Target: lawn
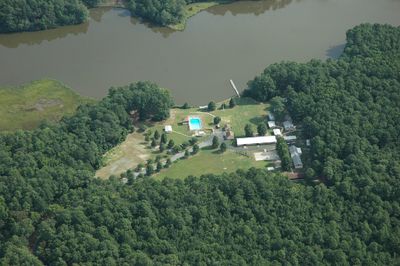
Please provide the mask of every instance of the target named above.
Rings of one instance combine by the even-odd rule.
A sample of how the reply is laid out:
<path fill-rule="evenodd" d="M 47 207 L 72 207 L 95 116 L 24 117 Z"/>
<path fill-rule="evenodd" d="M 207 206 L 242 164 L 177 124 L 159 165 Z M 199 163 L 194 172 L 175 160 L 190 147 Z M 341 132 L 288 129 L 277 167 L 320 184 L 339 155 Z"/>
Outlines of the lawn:
<path fill-rule="evenodd" d="M 35 81 L 18 87 L 0 87 L 0 131 L 23 129 L 33 129 L 39 125 L 41 121 L 45 120 L 52 121 L 57 121 L 63 116 L 73 114 L 77 107 L 84 102 L 91 102 L 95 100 L 82 97 L 66 86 L 57 81 L 48 79 Z"/>
<path fill-rule="evenodd" d="M 231 109 L 217 110 L 211 113 L 214 115 L 221 117 L 221 125 L 230 124 L 232 129 L 234 132 L 236 137 L 244 136 L 244 128 L 247 123 L 253 125 L 254 132 L 256 132 L 256 128 L 259 123 L 267 121 L 267 118 L 269 105 L 267 104 L 257 102 L 250 98 L 236 98 L 237 106 Z M 224 102 L 228 105 L 229 100 Z M 217 106 L 221 106 L 220 102 Z"/>
<path fill-rule="evenodd" d="M 211 173 L 214 174 L 219 174 L 225 172 L 233 172 L 239 169 L 248 169 L 252 167 L 261 168 L 266 167 L 268 163 L 265 161 L 255 161 L 253 157 L 248 157 L 238 154 L 234 151 L 228 150 L 225 153 L 221 154 L 212 150 L 201 150 L 198 154 L 183 160 L 180 160 L 172 164 L 170 168 L 162 170 L 162 171 L 153 177 L 157 179 L 162 179 L 166 177 L 177 178 L 185 178 L 190 175 L 198 176 Z"/>

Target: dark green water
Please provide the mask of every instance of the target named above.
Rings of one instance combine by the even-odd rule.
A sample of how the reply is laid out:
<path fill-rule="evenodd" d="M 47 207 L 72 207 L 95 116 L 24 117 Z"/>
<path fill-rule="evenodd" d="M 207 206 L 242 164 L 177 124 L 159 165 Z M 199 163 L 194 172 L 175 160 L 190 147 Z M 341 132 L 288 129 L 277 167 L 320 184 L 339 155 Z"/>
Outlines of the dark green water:
<path fill-rule="evenodd" d="M 240 2 L 211 8 L 191 18 L 184 32 L 175 32 L 168 29 L 151 27 L 131 18 L 126 10 L 105 8 L 91 10 L 91 19 L 88 23 L 76 26 L 70 26 L 42 32 L 0 35 L 0 85 L 16 85 L 36 79 L 47 77 L 60 80 L 84 95 L 100 98 L 105 95 L 111 85 L 121 85 L 140 80 L 150 80 L 170 89 L 177 103 L 187 101 L 193 104 L 205 104 L 210 100 L 222 100 L 234 94 L 228 80 L 233 78 L 238 88 L 243 89 L 246 83 L 271 63 L 287 60 L 302 62 L 315 58 L 323 59 L 337 56 L 343 47 L 346 30 L 360 23 L 389 23 L 395 25 L 400 25 L 400 0 L 284 0 L 278 1 L 268 0 L 256 2 Z"/>

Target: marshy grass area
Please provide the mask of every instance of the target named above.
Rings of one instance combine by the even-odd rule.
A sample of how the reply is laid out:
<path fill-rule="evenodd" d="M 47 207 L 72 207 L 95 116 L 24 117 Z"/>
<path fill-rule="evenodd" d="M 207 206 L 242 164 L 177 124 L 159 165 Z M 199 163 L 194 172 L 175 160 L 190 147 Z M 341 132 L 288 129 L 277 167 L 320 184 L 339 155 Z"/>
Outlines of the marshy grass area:
<path fill-rule="evenodd" d="M 0 131 L 11 131 L 21 129 L 28 130 L 33 129 L 39 125 L 44 120 L 55 122 L 62 118 L 65 115 L 69 115 L 73 114 L 78 106 L 84 103 L 93 102 L 96 100 L 81 96 L 65 85 L 57 81 L 49 79 L 35 81 L 18 87 L 0 87 Z"/>

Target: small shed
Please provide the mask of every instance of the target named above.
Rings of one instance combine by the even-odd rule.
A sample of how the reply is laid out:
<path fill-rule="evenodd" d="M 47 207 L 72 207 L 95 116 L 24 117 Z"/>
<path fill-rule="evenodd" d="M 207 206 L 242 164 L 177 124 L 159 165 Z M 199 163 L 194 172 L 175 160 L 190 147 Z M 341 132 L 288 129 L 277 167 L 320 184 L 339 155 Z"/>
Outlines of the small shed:
<path fill-rule="evenodd" d="M 276 125 L 275 121 L 268 121 L 267 123 L 269 128 L 272 129 L 276 127 Z"/>
<path fill-rule="evenodd" d="M 172 126 L 170 125 L 166 125 L 164 129 L 165 132 L 168 133 L 172 132 Z"/>
<path fill-rule="evenodd" d="M 275 115 L 274 117 L 273 113 L 270 112 L 268 115 L 268 120 L 273 121 L 275 121 Z"/>
<path fill-rule="evenodd" d="M 276 128 L 274 129 L 273 130 L 273 134 L 276 136 L 282 136 L 281 130 Z"/>
<path fill-rule="evenodd" d="M 229 129 L 225 131 L 224 137 L 226 140 L 230 140 L 234 139 L 234 132 L 231 130 Z"/>

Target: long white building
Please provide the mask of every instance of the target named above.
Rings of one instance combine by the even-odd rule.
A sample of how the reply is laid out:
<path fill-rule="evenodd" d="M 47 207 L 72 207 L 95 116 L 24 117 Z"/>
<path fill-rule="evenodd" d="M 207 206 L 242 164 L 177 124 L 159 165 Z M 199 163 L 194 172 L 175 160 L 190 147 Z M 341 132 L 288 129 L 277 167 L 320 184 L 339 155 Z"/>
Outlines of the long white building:
<path fill-rule="evenodd" d="M 276 136 L 261 136 L 259 137 L 254 137 L 238 138 L 236 139 L 237 143 L 237 146 L 251 145 L 266 144 L 273 144 L 277 142 Z"/>

